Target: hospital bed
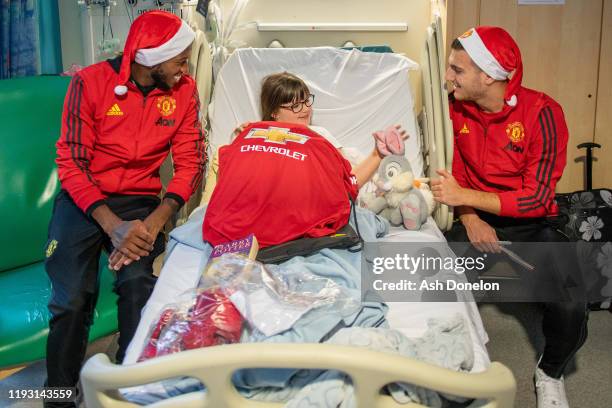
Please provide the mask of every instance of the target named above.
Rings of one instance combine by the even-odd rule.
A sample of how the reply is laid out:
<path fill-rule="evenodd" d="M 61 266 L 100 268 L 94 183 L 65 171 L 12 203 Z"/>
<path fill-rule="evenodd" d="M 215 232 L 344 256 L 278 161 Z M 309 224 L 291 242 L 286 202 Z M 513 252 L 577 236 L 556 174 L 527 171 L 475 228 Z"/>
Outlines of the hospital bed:
<path fill-rule="evenodd" d="M 195 392 L 178 396 L 156 403 L 155 407 L 249 407 L 270 406 L 240 397 L 230 382 L 231 373 L 240 368 L 335 368 L 349 374 L 356 385 L 356 397 L 360 407 L 378 407 L 397 406 L 390 397 L 381 395 L 380 390 L 385 384 L 402 381 L 453 395 L 479 400 L 471 406 L 512 407 L 516 384 L 510 371 L 500 363 L 490 363 L 485 346 L 488 339 L 473 298 L 465 295 L 458 302 L 390 303 L 387 318 L 391 327 L 410 337 L 422 336 L 426 329 L 428 319 L 449 317 L 458 312 L 468 323 L 474 354 L 474 364 L 470 373 L 454 372 L 410 359 L 352 347 L 322 344 L 244 344 L 219 346 L 189 351 L 136 363 L 144 344 L 150 326 L 156 319 L 164 304 L 172 302 L 181 292 L 194 286 L 202 267 L 202 250 L 196 245 L 181 243 L 173 247 L 166 259 L 153 294 L 143 311 L 141 322 L 128 350 L 123 366 L 113 366 L 105 355 L 96 355 L 86 363 L 81 375 L 87 407 L 130 407 L 135 405 L 123 400 L 117 389 L 180 376 L 197 377 L 207 388 L 207 392 Z M 364 155 L 373 148 L 372 132 L 398 122 L 410 135 L 405 149 L 415 174 L 423 175 L 422 142 L 415 114 L 414 102 L 409 83 L 410 72 L 418 68 L 417 64 L 397 54 L 364 53 L 359 51 L 322 47 L 303 49 L 236 49 L 217 76 L 209 114 L 211 129 L 210 145 L 212 149 L 230 142 L 236 124 L 257 120 L 259 116 L 259 88 L 264 75 L 285 70 L 302 77 L 316 97 L 312 124 L 325 127 L 344 145 Z M 432 217 L 420 230 L 415 232 L 393 227 L 384 239 L 389 242 L 444 242 L 444 237 Z"/>

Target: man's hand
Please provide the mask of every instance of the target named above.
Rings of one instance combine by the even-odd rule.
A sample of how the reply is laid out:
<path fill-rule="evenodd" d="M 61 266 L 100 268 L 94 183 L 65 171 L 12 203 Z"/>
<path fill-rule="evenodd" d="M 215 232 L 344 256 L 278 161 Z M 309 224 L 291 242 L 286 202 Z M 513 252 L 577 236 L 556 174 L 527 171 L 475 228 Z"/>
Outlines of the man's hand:
<path fill-rule="evenodd" d="M 144 223 L 152 237 L 154 242 L 159 233 L 171 217 L 178 211 L 180 207 L 178 202 L 171 198 L 164 198 L 157 208 L 144 220 Z"/>
<path fill-rule="evenodd" d="M 149 232 L 145 223 L 139 220 L 121 221 L 109 234 L 113 247 L 134 261 L 138 261 L 142 257 L 147 256 L 153 248 L 155 237 Z"/>
<path fill-rule="evenodd" d="M 120 252 L 116 249 L 114 249 L 109 257 L 108 261 L 108 265 L 109 269 L 118 271 L 119 269 L 130 264 L 134 261 L 128 257 Z"/>
<path fill-rule="evenodd" d="M 495 229 L 485 222 L 476 214 L 468 214 L 460 216 L 460 219 L 466 230 L 470 242 L 481 252 L 500 253 L 501 251 L 498 241 L 499 241 Z"/>
<path fill-rule="evenodd" d="M 132 263 L 133 261 L 137 261 L 139 259 L 134 259 L 128 256 L 122 251 L 116 247 L 115 248 L 109 257 L 109 263 L 108 265 L 110 269 L 117 270 Z M 152 217 L 155 212 L 154 212 L 145 219 L 142 223 L 145 227 L 150 236 L 154 237 L 153 243 L 165 223 L 161 223 L 160 219 L 156 217 Z M 151 245 L 151 250 L 153 249 L 153 245 Z"/>
<path fill-rule="evenodd" d="M 94 209 L 91 215 L 110 238 L 113 246 L 126 256 L 133 260 L 138 260 L 142 256 L 147 256 L 153 247 L 154 238 L 152 238 L 143 222 L 138 220 L 134 221 L 125 221 L 115 215 L 109 207 L 103 204 Z"/>
<path fill-rule="evenodd" d="M 154 241 L 157 237 L 157 236 L 164 227 L 164 226 L 168 220 L 168 218 L 164 216 L 159 214 L 156 210 L 146 218 L 143 222 L 146 227 L 148 232 L 150 233 Z"/>
<path fill-rule="evenodd" d="M 176 201 L 170 198 L 165 198 L 160 204 L 142 223 L 152 238 L 151 251 L 158 235 L 172 215 L 178 211 L 179 205 Z M 109 268 L 111 269 L 118 270 L 136 260 L 126 255 L 123 251 L 119 250 L 115 247 L 109 258 Z"/>
<path fill-rule="evenodd" d="M 451 206 L 459 206 L 465 204 L 465 189 L 460 186 L 452 175 L 446 169 L 440 169 L 435 172 L 442 177 L 438 179 L 433 179 L 431 182 L 431 190 L 434 196 L 434 199 L 439 202 Z"/>

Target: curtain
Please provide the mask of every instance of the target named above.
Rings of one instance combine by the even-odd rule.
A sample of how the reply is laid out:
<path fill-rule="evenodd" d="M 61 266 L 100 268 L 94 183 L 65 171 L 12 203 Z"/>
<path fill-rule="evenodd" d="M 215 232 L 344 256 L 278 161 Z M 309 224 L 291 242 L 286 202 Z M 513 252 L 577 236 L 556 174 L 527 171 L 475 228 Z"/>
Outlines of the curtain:
<path fill-rule="evenodd" d="M 38 24 L 36 5 L 36 0 L 0 0 L 0 79 L 37 75 L 39 71 L 39 57 Z"/>

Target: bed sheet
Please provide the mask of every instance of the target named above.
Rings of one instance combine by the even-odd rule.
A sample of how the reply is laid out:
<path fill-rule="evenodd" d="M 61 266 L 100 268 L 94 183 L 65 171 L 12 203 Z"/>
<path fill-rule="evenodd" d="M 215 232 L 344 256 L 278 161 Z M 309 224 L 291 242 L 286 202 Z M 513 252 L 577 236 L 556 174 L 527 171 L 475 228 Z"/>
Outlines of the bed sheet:
<path fill-rule="evenodd" d="M 195 286 L 199 278 L 204 250 L 184 243 L 179 243 L 173 248 L 164 265 L 153 293 L 143 311 L 141 320 L 134 337 L 128 348 L 123 364 L 132 364 L 136 362 L 145 344 L 150 325 L 157 317 L 163 306 L 168 303 L 169 299 L 175 299 L 181 293 Z M 450 317 L 459 312 L 469 322 L 470 332 L 474 350 L 475 360 L 472 372 L 477 372 L 486 369 L 490 362 L 485 345 L 488 340 L 474 302 L 450 302 L 446 303 L 436 302 L 393 302 L 388 304 L 389 308 L 387 318 L 391 327 L 397 329 L 409 337 L 419 337 L 426 331 L 428 318 Z M 410 238 L 411 241 L 440 240 L 441 234 L 431 219 L 426 228 L 422 231 L 392 230 L 387 238 L 393 240 Z"/>

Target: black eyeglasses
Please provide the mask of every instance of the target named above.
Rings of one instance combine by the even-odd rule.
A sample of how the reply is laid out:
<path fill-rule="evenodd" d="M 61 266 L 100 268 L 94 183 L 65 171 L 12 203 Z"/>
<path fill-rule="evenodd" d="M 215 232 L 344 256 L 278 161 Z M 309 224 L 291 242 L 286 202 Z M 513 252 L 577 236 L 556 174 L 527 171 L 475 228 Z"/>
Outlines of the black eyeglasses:
<path fill-rule="evenodd" d="M 286 105 L 281 105 L 280 108 L 291 110 L 294 113 L 299 113 L 303 110 L 304 106 L 309 107 L 311 107 L 314 102 L 315 96 L 316 95 L 310 94 L 305 100 L 298 102 L 292 104 L 288 106 Z"/>

